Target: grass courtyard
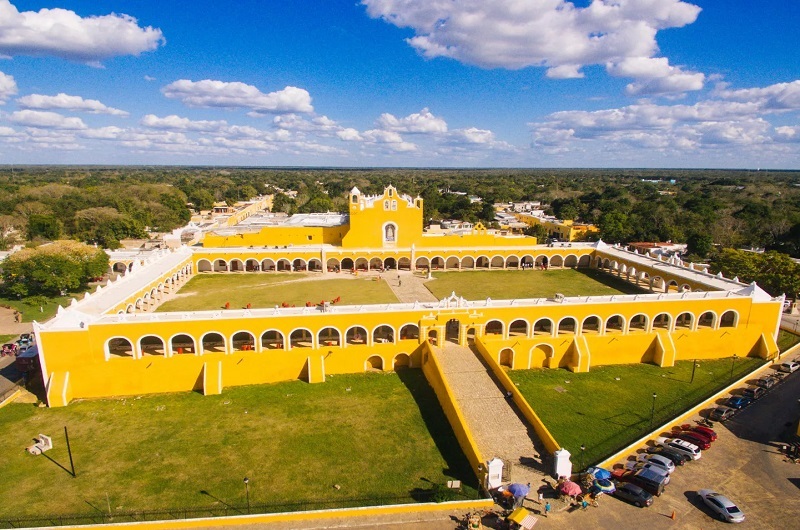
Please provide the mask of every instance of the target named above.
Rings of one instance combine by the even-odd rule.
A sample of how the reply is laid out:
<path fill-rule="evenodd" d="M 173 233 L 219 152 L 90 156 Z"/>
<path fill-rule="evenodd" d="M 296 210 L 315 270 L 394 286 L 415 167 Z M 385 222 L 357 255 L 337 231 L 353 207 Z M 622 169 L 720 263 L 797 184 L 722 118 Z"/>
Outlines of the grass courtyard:
<path fill-rule="evenodd" d="M 699 360 L 692 383 L 692 361 L 678 361 L 672 368 L 661 368 L 652 364 L 618 365 L 593 367 L 589 373 L 573 373 L 564 369 L 552 370 L 517 370 L 509 372 L 511 378 L 561 446 L 569 450 L 576 465 L 580 465 L 580 445 L 585 445 L 585 465 L 600 461 L 650 431 L 654 392 L 656 396 L 652 427 L 660 425 L 700 402 L 730 382 L 733 368 L 733 379 L 741 377 L 764 363 L 760 358 Z"/>
<path fill-rule="evenodd" d="M 517 271 L 478 271 L 440 272 L 432 273 L 435 279 L 427 282 L 426 287 L 439 299 L 449 296 L 453 292 L 469 300 L 538 298 L 553 297 L 557 292 L 568 296 L 590 296 L 643 293 L 645 291 L 625 281 L 592 269 L 564 269 L 562 270 L 534 271 L 527 270 Z"/>
<path fill-rule="evenodd" d="M 341 297 L 340 304 L 352 305 L 371 304 L 381 304 L 397 302 L 397 298 L 385 281 L 375 281 L 370 277 L 361 278 L 348 276 L 340 278 L 322 279 L 319 275 L 295 273 L 277 274 L 197 274 L 177 292 L 177 297 L 166 302 L 157 308 L 158 312 L 212 310 L 222 308 L 228 301 L 231 308 L 244 308 L 249 302 L 254 308 L 272 307 L 285 303 L 302 307 L 309 301 L 315 303 Z"/>
<path fill-rule="evenodd" d="M 475 495 L 476 482 L 434 395 L 420 370 L 405 370 L 398 374 L 338 375 L 319 385 L 294 382 L 226 389 L 219 397 L 191 393 L 80 401 L 55 410 L 13 403 L 0 413 L 0 437 L 4 445 L 4 456 L 0 461 L 0 491 L 4 500 L 0 508 L 0 517 L 70 513 L 113 512 L 220 505 L 245 506 L 244 477 L 248 477 L 251 503 L 379 497 L 400 497 L 396 502 L 413 502 L 415 492 L 452 479 L 463 480 L 468 495 Z M 53 437 L 54 448 L 43 456 L 31 456 L 23 451 L 40 432 Z M 64 425 L 68 428 L 78 478 L 69 475 L 69 460 L 64 441 Z"/>

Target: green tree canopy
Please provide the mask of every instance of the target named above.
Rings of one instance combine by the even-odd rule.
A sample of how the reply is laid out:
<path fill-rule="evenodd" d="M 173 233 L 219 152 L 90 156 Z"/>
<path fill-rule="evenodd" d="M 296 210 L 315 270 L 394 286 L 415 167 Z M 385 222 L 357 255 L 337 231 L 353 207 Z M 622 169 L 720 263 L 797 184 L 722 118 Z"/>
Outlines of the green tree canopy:
<path fill-rule="evenodd" d="M 796 297 L 800 291 L 800 265 L 792 260 L 788 255 L 773 251 L 760 253 L 731 249 L 725 249 L 713 254 L 710 261 L 712 273 L 722 272 L 724 276 L 731 278 L 738 276 L 739 280 L 748 283 L 754 281 L 762 288 L 773 296 L 779 296 L 784 293 L 791 297 Z"/>

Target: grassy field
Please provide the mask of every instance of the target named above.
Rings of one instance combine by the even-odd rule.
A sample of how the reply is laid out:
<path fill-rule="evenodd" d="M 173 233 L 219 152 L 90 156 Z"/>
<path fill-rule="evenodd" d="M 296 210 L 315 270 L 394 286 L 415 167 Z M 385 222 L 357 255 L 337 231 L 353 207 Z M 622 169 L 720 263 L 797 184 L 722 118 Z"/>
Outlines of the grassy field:
<path fill-rule="evenodd" d="M 582 270 L 564 269 L 543 271 L 481 271 L 439 272 L 433 274 L 435 280 L 428 281 L 425 285 L 437 298 L 442 299 L 453 292 L 469 300 L 530 298 L 553 297 L 557 292 L 568 296 L 592 296 L 599 295 L 632 294 L 646 292 L 629 283 L 598 271 L 590 269 Z"/>
<path fill-rule="evenodd" d="M 660 425 L 699 402 L 718 389 L 729 384 L 732 366 L 734 379 L 740 377 L 764 363 L 760 358 L 732 359 L 724 359 L 699 361 L 692 383 L 692 361 L 679 361 L 673 368 L 663 368 L 650 364 L 622 365 L 593 367 L 589 373 L 573 373 L 564 369 L 511 371 L 509 375 L 558 442 L 572 453 L 575 466 L 580 465 L 580 445 L 585 445 L 585 465 L 598 462 L 648 432 L 651 424 L 652 394 L 656 394 L 653 426 Z"/>
<path fill-rule="evenodd" d="M 375 281 L 371 278 L 356 278 L 352 277 L 321 280 L 319 276 L 294 273 L 256 275 L 234 274 L 202 274 L 194 276 L 178 293 L 177 297 L 157 307 L 159 312 L 209 310 L 221 308 L 229 301 L 231 308 L 243 308 L 249 303 L 255 308 L 272 307 L 286 303 L 303 307 L 308 300 L 314 303 L 341 297 L 340 303 L 349 305 L 374 304 L 397 302 L 396 297 L 385 281 Z"/>
<path fill-rule="evenodd" d="M 6 306 L 15 309 L 21 313 L 23 322 L 31 322 L 35 320 L 39 322 L 45 322 L 55 315 L 59 305 L 64 306 L 68 306 L 72 297 L 80 298 L 84 295 L 84 291 L 80 291 L 63 297 L 47 297 L 43 304 L 34 306 L 27 304 L 25 299 L 19 300 L 8 298 L 0 298 L 0 306 Z"/>
<path fill-rule="evenodd" d="M 0 416 L 0 435 L 5 451 L 0 463 L 1 516 L 99 512 L 116 511 L 245 504 L 244 477 L 248 477 L 251 503 L 380 496 L 400 496 L 412 503 L 414 492 L 451 479 L 463 480 L 468 494 L 475 495 L 477 484 L 434 395 L 420 370 L 405 370 L 398 374 L 337 375 L 319 386 L 296 382 L 226 389 L 223 395 L 206 397 L 193 393 L 75 402 L 64 408 L 50 409 L 14 404 L 5 407 Z M 43 456 L 31 456 L 23 451 L 40 432 L 53 436 L 54 448 Z M 64 441 L 64 426 L 68 427 L 78 478 L 69 475 L 69 460 Z"/>
<path fill-rule="evenodd" d="M 798 343 L 800 343 L 800 336 L 780 329 L 778 338 L 777 343 L 780 349 L 780 351 L 784 351 Z"/>

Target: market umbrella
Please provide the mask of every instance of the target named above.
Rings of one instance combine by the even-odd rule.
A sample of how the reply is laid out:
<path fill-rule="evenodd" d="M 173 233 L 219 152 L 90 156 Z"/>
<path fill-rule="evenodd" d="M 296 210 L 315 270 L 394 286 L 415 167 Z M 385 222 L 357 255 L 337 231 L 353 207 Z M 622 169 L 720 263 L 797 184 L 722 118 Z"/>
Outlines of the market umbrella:
<path fill-rule="evenodd" d="M 614 493 L 616 489 L 614 485 L 611 481 L 607 479 L 603 479 L 599 480 L 595 479 L 592 484 L 592 490 L 607 494 Z"/>
<path fill-rule="evenodd" d="M 611 472 L 603 468 L 599 467 L 591 467 L 587 469 L 587 473 L 591 474 L 597 479 L 609 479 L 611 476 Z"/>
<path fill-rule="evenodd" d="M 576 496 L 582 493 L 582 490 L 579 484 L 571 481 L 565 481 L 559 486 L 559 490 L 562 494 L 570 496 Z"/>
<path fill-rule="evenodd" d="M 512 493 L 516 497 L 523 497 L 527 495 L 530 490 L 530 486 L 518 483 L 513 483 L 508 486 L 507 490 Z"/>

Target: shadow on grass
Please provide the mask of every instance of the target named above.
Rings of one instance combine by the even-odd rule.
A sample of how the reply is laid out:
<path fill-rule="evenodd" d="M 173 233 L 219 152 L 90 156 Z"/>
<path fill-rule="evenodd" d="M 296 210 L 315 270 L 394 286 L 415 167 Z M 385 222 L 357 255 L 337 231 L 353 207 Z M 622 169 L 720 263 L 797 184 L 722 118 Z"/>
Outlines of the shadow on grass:
<path fill-rule="evenodd" d="M 584 268 L 577 268 L 576 271 L 606 286 L 620 291 L 626 294 L 642 294 L 652 292 L 647 289 L 635 285 L 623 279 L 614 276 L 608 273 L 600 271 L 596 269 Z"/>
<path fill-rule="evenodd" d="M 443 470 L 443 474 L 455 480 L 460 480 L 464 486 L 477 490 L 479 485 L 467 459 L 461 450 L 455 435 L 440 405 L 433 389 L 428 383 L 421 369 L 401 368 L 396 372 L 400 380 L 409 391 L 417 405 L 425 425 L 439 452 L 448 466 Z M 415 498 L 422 495 L 422 488 L 417 488 L 409 493 Z M 431 481 L 421 476 L 421 480 Z"/>

